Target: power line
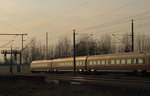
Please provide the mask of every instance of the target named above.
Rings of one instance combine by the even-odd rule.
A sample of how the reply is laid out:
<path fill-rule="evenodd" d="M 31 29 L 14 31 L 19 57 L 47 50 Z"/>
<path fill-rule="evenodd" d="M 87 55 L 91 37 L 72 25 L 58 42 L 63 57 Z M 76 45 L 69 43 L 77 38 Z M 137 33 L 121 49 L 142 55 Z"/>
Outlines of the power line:
<path fill-rule="evenodd" d="M 72 9 L 60 16 L 56 17 L 48 22 L 49 23 L 44 24 L 44 26 L 45 26 L 51 23 L 55 20 L 57 20 L 67 15 L 72 13 L 82 7 L 86 5 L 92 1 L 93 0 L 87 0 L 87 1 Z M 32 31 L 36 29 L 36 30 L 42 27 L 39 27 L 37 28 L 32 29 Z"/>
<path fill-rule="evenodd" d="M 117 8 L 111 10 L 103 14 L 101 14 L 97 16 L 95 16 L 91 18 L 89 18 L 78 23 L 74 24 L 75 25 L 80 25 L 78 24 L 84 23 L 97 18 L 101 16 L 103 16 L 107 14 L 109 14 L 121 9 L 129 6 L 137 2 L 138 1 L 140 0 L 135 0 L 133 1 L 128 3 L 124 5 Z M 73 26 L 73 25 L 72 25 L 72 26 Z"/>
<path fill-rule="evenodd" d="M 131 16 L 124 18 L 119 19 L 108 22 L 104 23 L 105 24 L 101 24 L 103 28 L 104 27 L 111 26 L 111 25 L 115 25 L 123 23 L 128 22 L 134 17 L 134 20 L 138 20 L 141 19 L 137 16 L 141 16 L 145 14 L 149 14 L 150 13 L 150 9 L 149 11 L 143 12 L 142 13 Z M 82 32 L 84 30 L 89 30 L 97 28 L 100 28 L 101 27 L 100 24 L 90 27 L 82 29 L 81 28 Z"/>
<path fill-rule="evenodd" d="M 22 49 L 24 50 L 30 45 L 32 45 L 30 44 L 34 41 L 32 39 L 31 42 Z"/>
<path fill-rule="evenodd" d="M 136 18 L 133 20 L 138 20 L 142 18 L 140 16 L 146 15 L 150 13 L 150 10 L 147 11 L 143 12 L 135 15 L 123 18 L 119 19 L 104 23 L 105 24 L 102 24 L 102 27 L 105 27 L 113 25 L 121 24 L 122 23 L 128 22 L 132 19 L 130 18 Z M 119 32 L 121 32 L 129 29 L 129 27 L 125 27 L 123 28 L 114 29 L 108 30 L 103 30 L 104 32 L 102 33 L 111 33 L 116 32 L 114 33 Z M 97 26 L 88 27 L 90 28 L 81 29 L 80 31 L 91 30 L 91 29 L 100 28 L 101 26 L 99 25 L 95 25 Z M 60 35 L 55 38 L 56 37 L 52 38 L 50 39 L 55 39 L 63 36 L 64 34 L 62 31 L 63 34 Z M 142 26 L 146 25 L 145 23 L 144 25 L 140 25 Z M 148 25 L 150 24 L 148 23 L 147 23 Z M 147 18 L 149 17 L 148 15 Z M 143 18 L 145 19 L 144 16 Z M 111 31 L 114 30 L 116 31 Z M 67 33 L 69 33 L 68 31 Z M 96 33 L 98 33 L 97 31 Z"/>
<path fill-rule="evenodd" d="M 13 40 L 10 41 L 2 46 L 0 48 L 6 47 L 5 46 L 10 44 L 11 43 L 15 41 Z"/>
<path fill-rule="evenodd" d="M 19 29 L 9 24 L 4 22 L 5 21 L 0 20 L 0 23 L 5 25 L 19 32 L 26 33 L 26 32 Z"/>

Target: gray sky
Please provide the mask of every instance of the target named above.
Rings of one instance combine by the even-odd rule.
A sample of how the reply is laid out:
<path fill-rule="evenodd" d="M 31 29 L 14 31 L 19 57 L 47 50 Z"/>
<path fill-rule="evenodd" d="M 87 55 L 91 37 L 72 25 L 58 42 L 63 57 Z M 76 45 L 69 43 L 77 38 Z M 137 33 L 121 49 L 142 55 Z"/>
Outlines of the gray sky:
<path fill-rule="evenodd" d="M 131 24 L 131 19 L 135 19 L 135 30 L 136 34 L 141 33 L 149 34 L 150 18 L 150 8 L 149 3 L 150 5 L 150 0 L 0 0 L 0 33 L 26 33 L 29 35 L 25 37 L 25 44 L 28 44 L 33 37 L 40 40 L 44 42 L 45 33 L 49 31 L 49 44 L 53 44 L 53 43 L 57 42 L 57 40 L 63 36 L 67 35 L 71 37 L 72 35 L 72 29 L 76 29 L 77 33 L 85 33 L 89 34 L 93 33 L 95 37 L 99 37 L 101 34 L 106 33 L 112 34 L 113 33 L 119 32 L 123 33 L 130 32 Z M 15 47 L 21 48 L 20 36 L 0 36 L 0 47 L 12 40 L 16 40 L 14 42 L 0 49 L 1 50 L 10 48 L 11 44 Z"/>

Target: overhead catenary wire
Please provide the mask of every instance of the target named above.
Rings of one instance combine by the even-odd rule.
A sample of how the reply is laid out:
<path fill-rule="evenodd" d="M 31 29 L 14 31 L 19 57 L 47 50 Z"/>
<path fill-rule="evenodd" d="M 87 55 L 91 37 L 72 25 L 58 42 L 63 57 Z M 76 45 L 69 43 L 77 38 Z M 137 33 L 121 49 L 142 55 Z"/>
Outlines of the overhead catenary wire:
<path fill-rule="evenodd" d="M 1 46 L 0 48 L 2 48 L 12 43 L 13 42 L 15 41 L 13 40 L 12 40 L 7 43 Z"/>
<path fill-rule="evenodd" d="M 130 18 L 136 18 L 134 20 L 146 19 L 145 18 L 144 14 L 145 15 L 146 15 L 150 13 L 150 10 L 146 11 L 145 11 L 138 14 L 132 15 L 134 16 L 130 16 L 123 18 L 119 19 L 104 23 L 105 24 L 101 24 L 104 25 L 102 27 L 106 27 L 108 26 L 115 25 L 128 22 L 132 19 Z M 102 30 L 104 31 L 100 33 L 115 33 L 118 32 L 116 33 L 121 32 L 127 30 L 129 30 L 129 27 L 125 27 L 123 28 L 119 28 L 108 30 Z M 78 30 L 83 32 L 84 32 L 84 31 L 93 29 L 98 28 L 99 28 L 102 26 L 98 25 L 97 26 L 91 27 L 84 29 Z M 59 36 L 51 38 L 52 41 L 52 39 L 56 39 L 62 37 L 63 37 L 64 34 L 67 34 L 62 32 L 63 33 L 59 35 Z M 143 24 L 143 25 L 141 23 L 141 27 L 142 26 L 150 25 L 149 24 L 148 22 L 147 24 Z M 146 16 L 146 18 L 149 18 L 149 16 Z M 94 33 L 98 33 L 100 32 L 92 32 Z M 144 17 L 139 17 L 142 16 Z M 69 33 L 68 31 L 67 33 Z"/>
<path fill-rule="evenodd" d="M 0 23 L 6 25 L 6 26 L 11 28 L 17 31 L 22 33 L 26 33 L 26 32 L 16 27 L 12 26 L 12 25 L 5 22 L 1 20 L 0 19 Z"/>
<path fill-rule="evenodd" d="M 91 3 L 91 0 L 87 0 L 87 1 L 78 6 L 71 10 L 62 15 L 57 17 L 52 20 L 51 21 L 55 20 L 59 18 L 63 18 L 62 17 L 67 15 L 75 11 L 85 5 L 89 3 L 90 1 Z M 99 15 L 97 16 L 102 16 L 110 13 L 121 9 L 122 8 L 128 7 L 129 6 L 137 2 L 138 1 L 140 0 L 135 0 L 133 1 L 132 1 L 124 5 L 117 8 L 115 8 L 108 12 L 104 14 Z M 97 29 L 99 27 L 98 25 Z M 60 36 L 59 34 L 58 38 Z M 95 18 L 95 17 L 94 16 L 94 18 Z M 126 22 L 127 22 L 127 21 L 126 20 Z M 51 22 L 50 21 L 50 23 L 51 23 Z"/>
<path fill-rule="evenodd" d="M 60 20 L 59 19 L 64 17 L 65 16 L 70 14 L 82 7 L 86 5 L 92 1 L 93 0 L 89 0 L 85 1 L 85 2 L 80 4 L 76 7 L 61 15 L 57 17 L 56 17 L 53 19 L 49 21 L 47 22 L 49 23 L 44 24 L 44 26 L 48 25 L 55 21 L 56 23 L 56 20 Z M 30 31 L 34 31 L 40 28 L 40 27 L 36 28 L 35 28 Z"/>
<path fill-rule="evenodd" d="M 133 1 L 128 3 L 117 8 L 115 8 L 105 13 L 92 17 L 89 18 L 85 20 L 79 22 L 72 25 L 71 26 L 83 24 L 81 23 L 85 23 L 92 20 L 97 18 L 103 16 L 107 15 L 116 11 L 129 6 L 137 2 L 138 1 L 140 0 L 135 0 Z M 69 28 L 70 26 L 70 25 L 68 26 Z"/>
<path fill-rule="evenodd" d="M 140 15 L 141 16 L 145 14 L 149 14 L 150 12 L 150 10 L 148 10 L 148 11 L 140 13 L 141 14 L 138 14 L 124 18 L 119 19 L 110 21 L 103 24 L 101 24 L 103 28 L 104 27 L 105 27 L 113 25 L 113 26 L 119 24 L 129 22 L 133 17 L 135 21 L 136 20 L 140 20 L 141 19 Z M 89 30 L 97 28 L 100 28 L 101 27 L 100 24 L 90 27 L 88 27 L 80 30 L 84 31 Z M 149 17 L 148 15 L 147 18 Z M 144 18 L 144 17 L 143 16 L 143 18 Z"/>
<path fill-rule="evenodd" d="M 115 20 L 110 21 L 103 24 L 102 25 L 101 23 L 102 27 L 106 27 L 113 25 L 113 26 L 119 24 L 128 22 L 132 19 L 134 18 L 134 20 L 136 20 L 145 19 L 144 15 L 150 14 L 150 10 L 146 11 L 145 11 L 134 15 L 123 18 Z M 100 24 L 96 25 L 91 27 L 89 27 L 82 29 L 80 29 L 80 31 L 93 30 L 91 29 L 100 28 L 101 27 Z M 149 16 L 146 16 L 146 18 L 149 18 Z M 62 33 L 65 32 L 64 30 Z M 139 17 L 142 16 L 144 17 Z M 68 31 L 67 33 L 69 33 Z"/>
<path fill-rule="evenodd" d="M 30 45 L 32 45 L 30 44 L 34 41 L 32 39 L 31 42 L 22 49 L 24 50 Z"/>

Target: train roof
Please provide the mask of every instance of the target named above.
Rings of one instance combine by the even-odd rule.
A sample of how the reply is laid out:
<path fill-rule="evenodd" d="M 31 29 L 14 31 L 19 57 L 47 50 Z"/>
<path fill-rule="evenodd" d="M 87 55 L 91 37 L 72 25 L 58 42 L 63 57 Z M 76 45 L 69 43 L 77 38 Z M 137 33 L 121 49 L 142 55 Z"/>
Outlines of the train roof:
<path fill-rule="evenodd" d="M 51 62 L 53 60 L 34 60 L 36 61 L 32 61 L 32 63 L 38 63 L 47 62 Z"/>
<path fill-rule="evenodd" d="M 141 57 L 146 54 L 149 54 L 150 56 L 150 52 L 129 52 L 127 53 L 121 53 L 109 54 L 95 55 L 89 56 L 88 59 L 95 59 L 99 58 L 103 59 L 112 58 L 123 58 L 121 57 L 125 58 L 129 58 L 130 56 L 130 58 L 135 57 L 136 54 L 136 57 Z"/>
<path fill-rule="evenodd" d="M 147 52 L 134 52 L 122 53 L 108 54 L 95 55 L 85 56 L 78 56 L 77 55 L 76 60 L 85 60 L 87 57 L 91 59 L 102 58 L 103 59 L 111 57 L 111 58 L 115 57 L 113 58 L 119 57 L 117 58 L 126 57 L 135 57 L 135 55 L 141 57 L 139 56 L 143 56 L 145 54 L 149 54 L 150 56 L 150 52 L 149 51 Z M 61 58 L 46 60 L 37 60 L 31 62 L 33 63 L 37 63 L 48 62 L 55 61 L 53 62 L 66 61 L 72 61 L 73 59 L 73 57 L 69 57 L 65 58 Z"/>
<path fill-rule="evenodd" d="M 68 57 L 70 58 L 60 58 L 52 60 L 55 62 L 64 61 L 73 61 L 73 57 Z M 76 60 L 84 60 L 88 57 L 86 56 L 79 56 L 81 57 L 76 57 Z"/>

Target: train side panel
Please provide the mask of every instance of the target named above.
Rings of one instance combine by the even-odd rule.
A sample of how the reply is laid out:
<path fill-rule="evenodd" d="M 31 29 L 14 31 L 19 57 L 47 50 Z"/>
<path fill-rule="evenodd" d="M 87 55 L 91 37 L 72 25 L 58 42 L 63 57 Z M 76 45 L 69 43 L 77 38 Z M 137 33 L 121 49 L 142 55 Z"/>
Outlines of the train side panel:
<path fill-rule="evenodd" d="M 136 70 L 139 71 L 149 71 L 150 66 L 148 57 L 150 57 L 146 54 L 142 53 L 133 54 L 129 53 L 131 54 L 124 54 L 108 55 L 96 56 L 92 56 L 88 58 L 87 67 L 88 70 L 105 71 L 114 71 L 119 72 L 119 71 L 121 72 L 126 71 L 130 72 L 128 71 L 132 72 Z"/>

